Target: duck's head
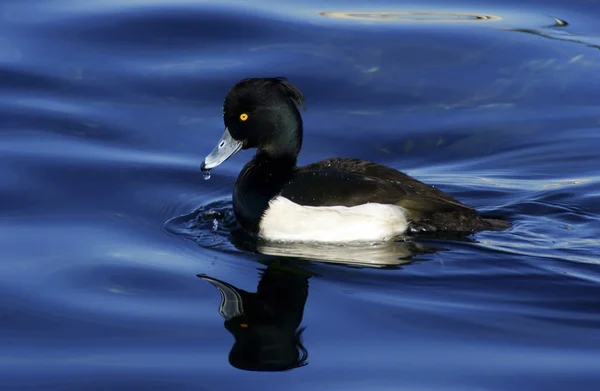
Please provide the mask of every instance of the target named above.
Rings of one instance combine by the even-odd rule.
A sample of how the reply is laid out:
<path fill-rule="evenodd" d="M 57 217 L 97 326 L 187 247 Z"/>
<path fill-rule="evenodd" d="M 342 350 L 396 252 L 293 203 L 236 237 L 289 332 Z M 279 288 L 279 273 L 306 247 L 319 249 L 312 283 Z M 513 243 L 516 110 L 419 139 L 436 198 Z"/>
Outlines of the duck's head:
<path fill-rule="evenodd" d="M 201 170 L 205 171 L 216 167 L 242 149 L 256 148 L 260 154 L 264 154 L 273 159 L 291 159 L 294 163 L 301 147 L 302 141 L 302 121 L 301 116 L 296 105 L 303 106 L 304 97 L 299 90 L 287 82 L 286 78 L 252 78 L 243 80 L 238 83 L 230 90 L 225 99 L 223 109 L 223 116 L 225 127 L 223 135 L 213 150 L 204 160 L 201 166 Z"/>

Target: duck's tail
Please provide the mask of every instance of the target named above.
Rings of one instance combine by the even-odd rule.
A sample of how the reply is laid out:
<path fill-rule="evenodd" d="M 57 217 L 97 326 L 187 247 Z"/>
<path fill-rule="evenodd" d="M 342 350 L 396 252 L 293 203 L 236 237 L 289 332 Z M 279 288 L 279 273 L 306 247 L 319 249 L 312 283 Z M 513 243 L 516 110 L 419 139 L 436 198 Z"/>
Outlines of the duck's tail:
<path fill-rule="evenodd" d="M 488 229 L 486 230 L 500 231 L 508 229 L 512 227 L 512 225 L 509 221 L 496 218 L 483 218 L 482 220 L 490 227 L 485 229 Z"/>
<path fill-rule="evenodd" d="M 467 216 L 458 214 L 442 214 L 435 215 L 431 218 L 411 222 L 408 229 L 412 233 L 439 232 L 453 232 L 459 234 L 470 234 L 481 231 L 502 231 L 512 227 L 512 224 L 508 221 L 500 218 L 489 216 L 485 217 L 476 215 Z"/>

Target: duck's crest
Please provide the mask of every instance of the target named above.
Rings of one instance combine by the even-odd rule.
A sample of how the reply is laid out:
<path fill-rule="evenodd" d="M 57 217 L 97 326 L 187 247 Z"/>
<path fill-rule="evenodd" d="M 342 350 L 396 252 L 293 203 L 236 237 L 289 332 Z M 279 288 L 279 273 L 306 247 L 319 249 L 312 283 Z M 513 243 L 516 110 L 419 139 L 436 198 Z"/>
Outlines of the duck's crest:
<path fill-rule="evenodd" d="M 306 109 L 304 103 L 305 99 L 301 91 L 288 82 L 287 78 L 283 77 L 272 77 L 268 78 L 247 78 L 240 81 L 232 90 L 233 91 L 240 87 L 245 88 L 255 88 L 257 87 L 263 91 L 271 91 L 274 89 L 278 89 L 287 97 L 302 109 Z M 260 93 L 264 94 L 263 99 L 264 99 L 270 95 L 265 93 L 265 92 Z"/>
<path fill-rule="evenodd" d="M 300 107 L 303 109 L 306 109 L 305 104 L 304 106 L 305 99 L 301 91 L 297 88 L 292 85 L 288 82 L 287 78 L 283 77 L 277 77 L 272 79 L 274 83 L 277 83 L 282 89 L 285 95 L 289 97 L 293 101 Z"/>

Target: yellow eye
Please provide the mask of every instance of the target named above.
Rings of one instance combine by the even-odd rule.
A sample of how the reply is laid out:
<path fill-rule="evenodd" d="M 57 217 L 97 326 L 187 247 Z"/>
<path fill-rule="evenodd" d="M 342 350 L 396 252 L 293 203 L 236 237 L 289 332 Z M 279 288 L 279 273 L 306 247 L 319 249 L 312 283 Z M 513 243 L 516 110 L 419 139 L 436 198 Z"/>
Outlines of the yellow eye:
<path fill-rule="evenodd" d="M 248 114 L 244 113 L 242 114 L 241 114 L 239 118 L 240 118 L 241 121 L 246 121 L 248 118 Z"/>

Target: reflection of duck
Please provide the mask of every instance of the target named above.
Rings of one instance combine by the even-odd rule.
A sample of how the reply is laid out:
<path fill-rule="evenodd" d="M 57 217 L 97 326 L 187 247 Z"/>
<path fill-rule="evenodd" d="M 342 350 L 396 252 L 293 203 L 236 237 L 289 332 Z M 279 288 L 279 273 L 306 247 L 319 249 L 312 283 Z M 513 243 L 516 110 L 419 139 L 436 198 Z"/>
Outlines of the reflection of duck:
<path fill-rule="evenodd" d="M 257 149 L 256 155 L 241 171 L 233 190 L 233 205 L 236 218 L 245 229 L 266 240 L 292 242 L 322 242 L 327 243 L 389 241 L 409 231 L 449 231 L 469 233 L 480 230 L 509 228 L 509 223 L 484 218 L 476 211 L 443 192 L 394 169 L 373 162 L 346 158 L 332 158 L 300 167 L 296 166 L 303 139 L 303 123 L 297 105 L 302 105 L 304 100 L 302 93 L 283 78 L 253 78 L 240 81 L 227 94 L 223 108 L 225 130 L 219 142 L 202 163 L 201 169 L 207 171 L 219 165 L 242 149 Z"/>
<path fill-rule="evenodd" d="M 412 263 L 418 255 L 435 253 L 444 250 L 434 245 L 419 242 L 398 240 L 367 245 L 340 244 L 330 243 L 293 243 L 265 241 L 254 237 L 238 227 L 229 231 L 229 240 L 237 248 L 243 251 L 247 251 L 270 256 L 302 259 L 353 266 L 370 267 L 392 267 Z M 444 235 L 438 234 L 431 238 L 437 239 L 445 238 L 463 241 L 470 241 L 466 237 L 454 235 Z"/>
<path fill-rule="evenodd" d="M 436 248 L 416 242 L 404 241 L 385 242 L 367 246 L 327 244 L 317 243 L 279 243 L 264 241 L 256 241 L 250 248 L 247 241 L 245 246 L 240 246 L 240 248 L 271 256 L 296 258 L 308 260 L 316 260 L 324 262 L 356 266 L 381 267 L 405 265 L 414 261 L 413 257 L 420 254 L 433 253 L 440 250 Z"/>
<path fill-rule="evenodd" d="M 306 365 L 307 352 L 302 343 L 301 338 L 304 328 L 300 328 L 308 292 L 309 273 L 300 269 L 284 269 L 273 264 L 263 271 L 256 293 L 250 293 L 225 282 L 205 275 L 197 275 L 217 288 L 221 294 L 220 314 L 225 318 L 224 326 L 234 336 L 235 341 L 229 355 L 229 363 L 236 368 L 255 371 L 282 371 L 292 369 Z"/>

